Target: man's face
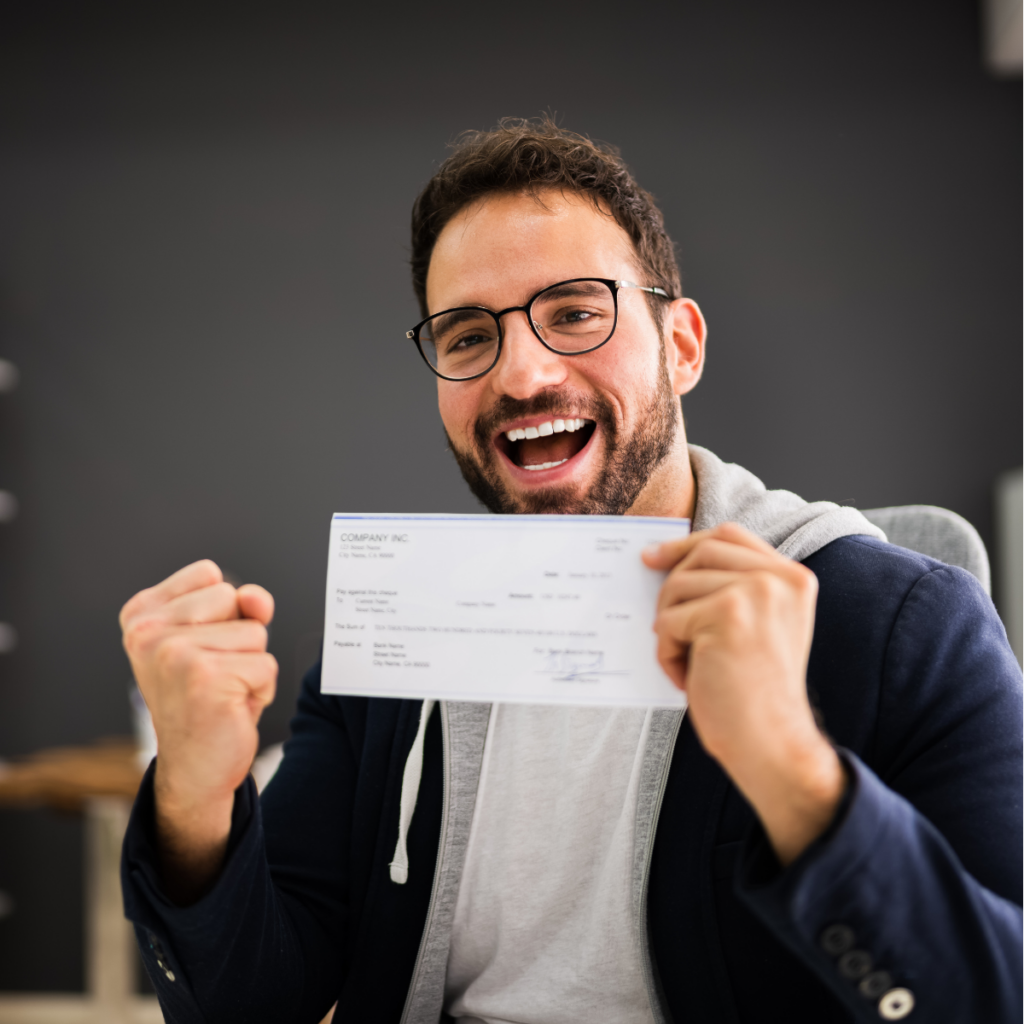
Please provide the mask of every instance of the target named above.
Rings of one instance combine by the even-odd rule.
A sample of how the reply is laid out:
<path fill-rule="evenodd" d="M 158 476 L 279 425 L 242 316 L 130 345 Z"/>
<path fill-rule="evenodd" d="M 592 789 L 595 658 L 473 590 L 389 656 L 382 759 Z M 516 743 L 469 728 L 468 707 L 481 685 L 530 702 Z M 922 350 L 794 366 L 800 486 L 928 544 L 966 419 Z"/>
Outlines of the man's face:
<path fill-rule="evenodd" d="M 603 347 L 583 355 L 561 356 L 546 349 L 531 331 L 524 311 L 503 318 L 504 340 L 498 365 L 480 379 L 458 382 L 438 380 L 439 409 L 449 441 L 466 482 L 486 506 L 498 513 L 622 514 L 642 510 L 644 491 L 656 490 L 670 456 L 682 443 L 681 414 L 677 395 L 697 381 L 699 365 L 688 386 L 680 388 L 675 324 L 681 319 L 666 300 L 666 330 L 659 334 L 643 292 L 619 290 L 619 317 L 613 338 Z M 629 237 L 612 217 L 596 209 L 591 199 L 549 190 L 541 195 L 543 205 L 531 197 L 498 195 L 479 200 L 457 214 L 442 231 L 432 256 L 426 285 L 430 311 L 479 304 L 495 310 L 522 304 L 547 285 L 580 277 L 637 280 L 639 273 Z M 510 441 L 508 431 L 539 427 L 540 436 Z M 583 421 L 581 428 L 559 430 L 559 422 Z"/>

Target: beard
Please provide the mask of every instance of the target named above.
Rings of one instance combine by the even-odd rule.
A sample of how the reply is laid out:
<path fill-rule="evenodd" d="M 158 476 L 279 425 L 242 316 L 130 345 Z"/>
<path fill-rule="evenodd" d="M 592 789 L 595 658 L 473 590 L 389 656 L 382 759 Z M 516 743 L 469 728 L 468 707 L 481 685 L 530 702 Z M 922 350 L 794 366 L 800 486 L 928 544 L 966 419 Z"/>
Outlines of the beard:
<path fill-rule="evenodd" d="M 638 419 L 638 425 L 630 434 L 620 436 L 610 401 L 569 388 L 546 390 L 525 401 L 502 396 L 491 410 L 476 421 L 470 450 L 460 450 L 446 433 L 451 451 L 470 490 L 491 513 L 505 514 L 623 515 L 633 506 L 656 469 L 673 449 L 679 422 L 679 406 L 662 357 L 659 376 Z M 556 486 L 523 495 L 514 494 L 499 474 L 498 455 L 491 441 L 500 425 L 519 417 L 568 413 L 594 421 L 601 429 L 606 451 L 596 479 L 583 495 L 575 484 Z"/>

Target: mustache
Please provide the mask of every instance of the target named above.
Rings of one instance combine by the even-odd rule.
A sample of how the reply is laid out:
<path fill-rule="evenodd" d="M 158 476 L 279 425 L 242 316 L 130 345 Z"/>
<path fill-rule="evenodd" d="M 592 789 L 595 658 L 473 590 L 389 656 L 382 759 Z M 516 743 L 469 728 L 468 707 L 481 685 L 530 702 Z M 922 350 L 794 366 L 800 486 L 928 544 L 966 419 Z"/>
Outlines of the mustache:
<path fill-rule="evenodd" d="M 474 426 L 474 438 L 479 447 L 486 449 L 491 439 L 503 424 L 516 419 L 548 414 L 562 416 L 569 415 L 592 420 L 600 424 L 610 439 L 614 437 L 615 429 L 614 417 L 609 403 L 593 395 L 571 388 L 548 389 L 524 400 L 515 399 L 507 395 L 502 395 L 488 412 L 478 418 Z"/>

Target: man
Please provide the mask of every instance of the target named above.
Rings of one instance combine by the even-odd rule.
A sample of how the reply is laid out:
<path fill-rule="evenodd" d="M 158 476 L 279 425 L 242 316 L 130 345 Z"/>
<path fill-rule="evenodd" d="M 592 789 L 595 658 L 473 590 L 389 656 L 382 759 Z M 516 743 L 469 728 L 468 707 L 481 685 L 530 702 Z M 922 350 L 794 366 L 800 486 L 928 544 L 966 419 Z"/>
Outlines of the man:
<path fill-rule="evenodd" d="M 657 209 L 614 153 L 545 123 L 512 122 L 466 138 L 426 187 L 413 210 L 413 278 L 425 320 L 409 332 L 437 381 L 440 415 L 462 474 L 492 512 L 605 513 L 693 518 L 695 533 L 645 554 L 648 566 L 668 571 L 652 624 L 661 667 L 689 696 L 681 712 L 421 702 L 321 696 L 318 666 L 307 675 L 283 764 L 259 803 L 248 774 L 260 711 L 273 697 L 277 666 L 264 647 L 274 601 L 260 586 L 230 587 L 212 562 L 197 562 L 131 599 L 121 613 L 127 651 L 154 718 L 160 753 L 143 783 L 124 847 L 125 902 L 168 1021 L 317 1022 L 337 1000 L 336 1020 L 425 1022 L 718 1021 L 1019 1020 L 1021 1001 L 1020 674 L 990 602 L 969 574 L 889 545 L 857 512 L 775 491 L 686 441 L 679 400 L 700 380 L 707 328 L 695 302 L 682 296 L 674 254 Z M 400 808 L 415 803 L 409 832 L 400 831 Z"/>

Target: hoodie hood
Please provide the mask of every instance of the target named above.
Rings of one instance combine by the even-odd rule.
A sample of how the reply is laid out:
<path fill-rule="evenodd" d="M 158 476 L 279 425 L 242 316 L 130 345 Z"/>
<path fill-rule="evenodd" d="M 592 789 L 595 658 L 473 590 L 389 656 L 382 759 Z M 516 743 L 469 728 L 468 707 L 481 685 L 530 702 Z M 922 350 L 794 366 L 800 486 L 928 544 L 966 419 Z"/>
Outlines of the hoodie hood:
<path fill-rule="evenodd" d="M 697 491 L 697 498 L 692 527 L 694 531 L 709 529 L 723 522 L 735 522 L 757 535 L 789 558 L 802 561 L 831 542 L 844 536 L 863 535 L 886 541 L 886 535 L 855 509 L 826 501 L 808 502 L 787 490 L 768 490 L 760 479 L 737 464 L 724 462 L 708 450 L 695 445 L 688 445 Z"/>

